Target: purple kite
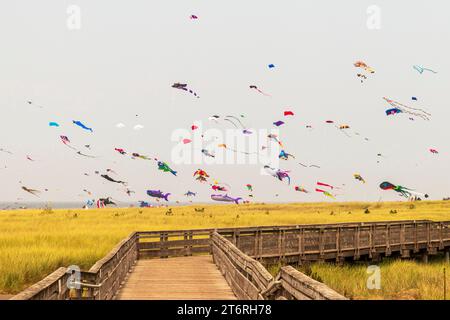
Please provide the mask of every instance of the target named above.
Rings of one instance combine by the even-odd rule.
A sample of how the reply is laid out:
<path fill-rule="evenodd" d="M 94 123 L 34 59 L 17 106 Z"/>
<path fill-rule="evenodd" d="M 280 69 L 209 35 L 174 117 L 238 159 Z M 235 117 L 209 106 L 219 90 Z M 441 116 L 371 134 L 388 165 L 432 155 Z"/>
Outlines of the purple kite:
<path fill-rule="evenodd" d="M 230 202 L 234 202 L 237 204 L 239 204 L 239 200 L 241 200 L 243 199 L 239 197 L 237 198 L 233 198 L 227 195 L 213 194 L 212 196 L 211 194 L 211 199 L 215 201 Z"/>

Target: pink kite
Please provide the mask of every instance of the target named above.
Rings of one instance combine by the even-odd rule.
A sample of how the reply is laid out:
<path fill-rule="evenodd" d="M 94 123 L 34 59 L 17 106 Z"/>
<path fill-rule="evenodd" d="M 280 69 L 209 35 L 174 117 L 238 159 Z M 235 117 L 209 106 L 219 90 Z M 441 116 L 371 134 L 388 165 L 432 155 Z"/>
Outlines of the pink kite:
<path fill-rule="evenodd" d="M 191 128 L 191 130 L 195 130 L 199 128 L 195 125 L 192 125 Z"/>
<path fill-rule="evenodd" d="M 325 183 L 317 182 L 317 185 L 321 186 L 325 186 L 330 188 L 333 189 L 335 188 L 331 185 Z"/>
<path fill-rule="evenodd" d="M 181 141 L 185 144 L 187 144 L 191 142 L 193 141 L 189 139 L 184 139 Z"/>
<path fill-rule="evenodd" d="M 435 149 L 429 149 L 430 152 L 436 154 L 440 153 Z"/>

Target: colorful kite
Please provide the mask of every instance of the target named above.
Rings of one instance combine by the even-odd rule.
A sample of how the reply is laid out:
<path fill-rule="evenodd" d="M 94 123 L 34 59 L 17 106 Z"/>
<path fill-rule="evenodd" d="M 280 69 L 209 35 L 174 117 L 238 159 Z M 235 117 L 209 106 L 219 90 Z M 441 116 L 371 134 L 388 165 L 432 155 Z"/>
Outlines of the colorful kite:
<path fill-rule="evenodd" d="M 395 112 L 390 114 L 393 114 L 402 112 L 406 113 L 419 117 L 425 120 L 430 120 L 429 117 L 431 114 L 422 109 L 414 108 L 404 105 L 398 102 L 392 100 L 385 97 L 383 97 L 384 100 L 390 104 L 393 108 L 386 111 L 386 114 L 389 115 L 388 111 L 393 112 Z M 399 110 L 401 111 L 397 111 L 397 109 Z"/>
<path fill-rule="evenodd" d="M 226 187 L 222 186 L 221 186 L 218 184 L 212 184 L 211 186 L 213 190 L 217 191 L 226 192 L 229 190 Z"/>
<path fill-rule="evenodd" d="M 373 74 L 375 71 L 364 62 L 362 61 L 356 61 L 354 64 L 355 67 L 360 68 L 366 72 L 370 74 Z M 362 84 L 367 78 L 367 75 L 366 75 L 362 73 L 357 73 L 358 79 L 359 77 Z"/>
<path fill-rule="evenodd" d="M 309 193 L 309 191 L 307 191 L 304 187 L 300 186 L 296 186 L 294 187 L 295 191 L 297 191 L 307 193 Z"/>
<path fill-rule="evenodd" d="M 206 182 L 208 177 L 211 177 L 206 173 L 207 172 L 201 169 L 197 169 L 199 170 L 195 171 L 193 176 L 196 177 L 196 180 L 202 182 Z"/>
<path fill-rule="evenodd" d="M 49 122 L 49 126 L 52 127 L 59 127 L 60 125 L 56 122 Z"/>
<path fill-rule="evenodd" d="M 192 90 L 188 88 L 187 89 L 187 84 L 175 83 L 172 86 L 172 88 L 174 88 L 188 92 L 194 95 L 195 97 L 200 98 L 197 94 L 197 93 Z"/>
<path fill-rule="evenodd" d="M 74 122 L 72 123 L 80 127 L 85 130 L 92 132 L 93 132 L 93 129 L 86 126 L 82 123 L 83 122 L 73 120 L 72 122 Z"/>
<path fill-rule="evenodd" d="M 328 187 L 332 189 L 336 188 L 335 187 L 331 185 L 325 183 L 319 182 L 317 182 L 317 185 L 322 186 Z"/>
<path fill-rule="evenodd" d="M 152 197 L 166 199 L 164 200 L 168 201 L 168 196 L 172 193 L 168 193 L 164 194 L 159 190 L 147 190 L 147 195 L 148 195 Z"/>
<path fill-rule="evenodd" d="M 400 109 L 396 108 L 392 108 L 390 109 L 389 109 L 385 111 L 387 116 L 392 115 L 398 114 L 404 112 Z"/>
<path fill-rule="evenodd" d="M 357 174 L 355 174 L 353 175 L 355 179 L 360 181 L 364 183 L 366 183 L 364 179 L 363 179 L 361 175 Z"/>
<path fill-rule="evenodd" d="M 283 179 L 287 179 L 288 180 L 288 184 L 290 184 L 290 180 L 289 171 L 285 171 L 280 169 L 273 168 L 267 165 L 265 165 L 264 168 L 265 169 L 267 173 L 281 181 L 283 181 Z"/>
<path fill-rule="evenodd" d="M 253 192 L 253 188 L 251 184 L 246 184 L 246 186 L 248 190 L 249 191 Z"/>
<path fill-rule="evenodd" d="M 291 111 L 284 111 L 284 116 L 294 116 L 294 113 Z"/>
<path fill-rule="evenodd" d="M 239 204 L 239 200 L 241 200 L 243 199 L 239 197 L 237 198 L 233 198 L 227 195 L 228 194 L 222 195 L 218 194 L 214 195 L 215 194 L 211 195 L 211 199 L 215 201 L 230 202 L 234 202 L 237 204 Z"/>
<path fill-rule="evenodd" d="M 415 196 L 423 196 L 428 199 L 428 194 L 416 192 L 412 189 L 407 188 L 399 185 L 395 185 L 389 182 L 386 181 L 381 183 L 379 187 L 384 190 L 393 190 L 397 192 L 402 196 L 406 198 L 408 198 L 414 195 Z"/>
<path fill-rule="evenodd" d="M 74 150 L 75 150 L 77 149 L 70 145 L 70 143 L 71 143 L 68 137 L 66 136 L 61 135 L 60 138 L 63 143 L 70 148 Z"/>
<path fill-rule="evenodd" d="M 438 154 L 439 152 L 435 149 L 429 149 L 430 152 L 434 154 Z"/>
<path fill-rule="evenodd" d="M 324 194 L 324 195 L 329 197 L 335 199 L 335 198 L 332 194 L 327 191 L 320 189 L 316 188 L 315 190 L 316 192 L 320 192 Z"/>
<path fill-rule="evenodd" d="M 287 153 L 283 150 L 282 149 L 278 157 L 283 160 L 288 160 L 288 158 L 289 156 L 295 159 L 295 158 L 296 157 L 291 154 Z"/>
<path fill-rule="evenodd" d="M 107 206 L 108 205 L 112 205 L 116 206 L 116 203 L 112 201 L 112 198 L 110 197 L 106 197 L 108 198 L 99 198 L 97 201 L 97 208 L 103 208 Z"/>
<path fill-rule="evenodd" d="M 139 153 L 132 153 L 132 158 L 135 159 L 133 158 L 138 158 L 146 160 L 152 160 L 152 159 L 144 155 L 140 155 Z"/>
<path fill-rule="evenodd" d="M 279 140 L 277 135 L 275 134 L 270 134 L 267 136 L 270 140 L 271 139 L 275 141 L 282 147 L 283 147 L 282 142 Z"/>
<path fill-rule="evenodd" d="M 172 170 L 167 163 L 160 161 L 157 162 L 158 168 L 158 170 L 160 170 L 164 172 L 168 172 L 172 173 L 175 177 L 177 175 L 177 171 Z"/>
<path fill-rule="evenodd" d="M 124 149 L 120 148 L 115 148 L 114 150 L 118 152 L 123 155 L 126 155 L 127 154 Z"/>

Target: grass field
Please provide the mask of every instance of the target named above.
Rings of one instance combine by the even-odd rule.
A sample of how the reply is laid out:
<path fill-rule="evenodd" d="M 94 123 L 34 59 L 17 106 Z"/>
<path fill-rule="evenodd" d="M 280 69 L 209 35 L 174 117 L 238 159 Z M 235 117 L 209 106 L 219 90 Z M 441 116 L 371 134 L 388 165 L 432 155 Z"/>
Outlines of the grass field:
<path fill-rule="evenodd" d="M 446 268 L 447 300 L 450 294 L 449 286 L 450 282 L 448 274 L 450 270 L 450 265 L 445 263 L 442 254 L 435 257 L 431 258 L 427 264 L 413 260 L 385 259 L 376 265 L 380 268 L 380 288 L 369 289 L 367 285 L 368 279 L 372 272 L 368 273 L 368 269 L 369 263 L 363 263 L 347 264 L 340 266 L 330 263 L 315 263 L 308 266 L 299 267 L 298 270 L 317 280 L 326 284 L 331 288 L 347 297 L 351 299 L 378 299 L 427 300 L 444 299 L 444 268 Z M 280 266 L 272 266 L 268 269 L 274 276 L 278 273 Z"/>
<path fill-rule="evenodd" d="M 167 217 L 165 208 L 145 208 L 82 210 L 26 210 L 0 211 L 0 294 L 16 293 L 45 276 L 60 266 L 78 265 L 83 269 L 87 269 L 106 254 L 122 239 L 133 231 L 144 230 L 181 229 L 241 226 L 301 224 L 349 222 L 417 219 L 450 220 L 450 201 L 424 201 L 415 203 L 399 202 L 375 203 L 315 203 L 293 204 L 261 204 L 218 206 L 204 205 L 177 207 L 172 208 L 173 215 Z M 392 288 L 417 289 L 421 290 L 420 297 L 432 297 L 424 292 L 434 289 L 427 287 L 426 283 L 431 281 L 435 274 L 428 268 L 442 268 L 439 264 L 430 263 L 429 266 L 410 264 L 414 262 L 397 262 L 392 265 L 412 277 L 420 273 L 417 280 L 407 281 L 400 277 L 394 278 Z M 322 266 L 316 265 L 314 269 L 324 282 L 337 289 L 337 285 L 344 280 L 358 282 L 354 274 L 365 275 L 365 267 L 358 270 L 358 266 L 335 269 L 332 265 Z M 369 295 L 357 290 L 358 285 L 341 289 L 354 296 L 368 297 L 378 295 L 388 297 L 388 291 Z M 194 212 L 195 207 L 205 207 L 205 213 Z M 393 267 L 387 263 L 385 269 Z"/>

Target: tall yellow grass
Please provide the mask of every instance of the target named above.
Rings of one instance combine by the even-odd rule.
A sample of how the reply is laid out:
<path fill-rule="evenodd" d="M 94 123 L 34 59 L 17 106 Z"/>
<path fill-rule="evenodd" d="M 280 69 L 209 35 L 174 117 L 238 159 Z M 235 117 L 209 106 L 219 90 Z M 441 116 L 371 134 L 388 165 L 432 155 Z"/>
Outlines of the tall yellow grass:
<path fill-rule="evenodd" d="M 242 226 L 303 224 L 395 220 L 417 219 L 450 220 L 450 201 L 423 201 L 412 204 L 403 202 L 379 203 L 316 203 L 294 204 L 259 204 L 222 206 L 204 205 L 173 207 L 171 216 L 167 216 L 165 208 L 154 208 L 142 209 L 138 208 L 120 209 L 113 208 L 94 210 L 56 210 L 50 211 L 26 210 L 0 211 L 0 293 L 16 293 L 31 284 L 41 279 L 58 267 L 75 264 L 86 270 L 106 254 L 122 239 L 133 231 L 146 230 L 161 230 Z M 197 207 L 205 207 L 205 212 L 201 213 L 193 211 Z M 396 214 L 391 214 L 390 210 L 397 210 Z M 364 213 L 365 209 L 369 209 L 369 213 Z"/>

